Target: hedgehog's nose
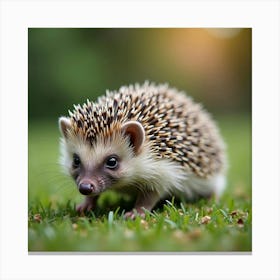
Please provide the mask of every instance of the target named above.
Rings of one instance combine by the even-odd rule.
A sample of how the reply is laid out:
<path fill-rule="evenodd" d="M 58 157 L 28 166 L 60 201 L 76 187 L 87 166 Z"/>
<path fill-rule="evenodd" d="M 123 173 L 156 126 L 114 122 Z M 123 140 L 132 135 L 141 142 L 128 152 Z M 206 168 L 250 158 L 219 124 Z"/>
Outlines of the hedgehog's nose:
<path fill-rule="evenodd" d="M 79 192 L 84 195 L 88 195 L 91 194 L 94 188 L 94 186 L 92 184 L 88 183 L 81 183 L 79 186 Z"/>

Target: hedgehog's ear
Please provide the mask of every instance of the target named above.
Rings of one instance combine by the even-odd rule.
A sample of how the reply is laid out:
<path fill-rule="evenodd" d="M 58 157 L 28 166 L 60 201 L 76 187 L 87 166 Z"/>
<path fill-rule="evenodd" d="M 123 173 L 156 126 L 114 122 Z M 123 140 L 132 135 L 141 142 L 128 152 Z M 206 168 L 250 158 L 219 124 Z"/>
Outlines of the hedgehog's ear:
<path fill-rule="evenodd" d="M 65 117 L 60 117 L 59 120 L 59 128 L 61 133 L 64 138 L 67 138 L 68 136 L 68 131 L 71 126 L 71 123 L 69 118 Z"/>
<path fill-rule="evenodd" d="M 143 127 L 142 124 L 136 121 L 129 121 L 122 125 L 122 132 L 129 137 L 131 145 L 132 145 L 134 150 L 135 154 L 138 154 L 145 140 L 145 132 Z"/>

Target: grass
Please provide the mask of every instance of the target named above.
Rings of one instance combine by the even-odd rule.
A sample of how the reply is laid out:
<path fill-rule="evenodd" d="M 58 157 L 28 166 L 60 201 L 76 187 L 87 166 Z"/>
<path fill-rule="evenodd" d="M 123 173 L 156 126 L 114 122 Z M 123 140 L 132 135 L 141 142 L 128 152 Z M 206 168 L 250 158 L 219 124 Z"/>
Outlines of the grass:
<path fill-rule="evenodd" d="M 151 252 L 236 251 L 251 251 L 251 224 L 252 220 L 251 205 L 251 121 L 249 116 L 224 116 L 219 119 L 219 124 L 228 146 L 229 163 L 228 186 L 219 203 L 212 200 L 201 200 L 195 203 L 189 203 L 171 200 L 160 205 L 151 212 L 146 212 L 146 219 L 124 220 L 124 209 L 129 208 L 131 202 L 128 198 L 112 193 L 106 193 L 101 197 L 96 210 L 82 217 L 77 215 L 75 211 L 75 205 L 81 202 L 82 198 L 77 191 L 72 180 L 61 173 L 58 163 L 58 144 L 59 134 L 55 120 L 51 122 L 29 123 L 29 179 L 28 240 L 29 251 L 62 251 L 95 252 Z"/>

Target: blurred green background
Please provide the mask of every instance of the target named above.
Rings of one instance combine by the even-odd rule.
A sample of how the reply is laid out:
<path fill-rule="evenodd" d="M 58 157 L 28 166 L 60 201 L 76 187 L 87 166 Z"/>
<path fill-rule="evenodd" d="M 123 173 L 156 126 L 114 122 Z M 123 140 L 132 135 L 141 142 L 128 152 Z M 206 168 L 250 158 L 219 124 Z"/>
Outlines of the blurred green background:
<path fill-rule="evenodd" d="M 167 82 L 171 85 L 192 95 L 195 100 L 203 103 L 210 112 L 219 113 L 229 113 L 250 112 L 251 108 L 251 29 L 153 29 L 88 29 L 30 28 L 28 36 L 29 49 L 28 62 L 29 121 L 38 120 L 43 118 L 55 119 L 62 114 L 66 114 L 73 104 L 84 102 L 87 98 L 94 99 L 105 92 L 105 89 L 117 89 L 122 85 L 148 80 L 158 82 Z"/>
<path fill-rule="evenodd" d="M 252 30 L 239 28 L 207 29 L 199 28 L 151 29 L 89 28 L 29 28 L 28 35 L 28 136 L 29 148 L 28 153 L 29 178 L 29 250 L 85 250 L 112 250 L 106 242 L 85 241 L 82 234 L 79 240 L 69 226 L 69 236 L 80 241 L 71 242 L 66 246 L 61 245 L 68 222 L 63 219 L 69 214 L 63 210 L 68 200 L 73 204 L 80 203 L 82 199 L 71 179 L 62 174 L 58 162 L 59 152 L 58 116 L 67 115 L 73 104 L 83 103 L 86 99 L 94 100 L 108 89 L 114 90 L 123 85 L 147 80 L 162 83 L 168 82 L 172 86 L 185 91 L 197 101 L 202 103 L 217 121 L 228 148 L 229 166 L 228 185 L 220 205 L 214 207 L 220 207 L 226 211 L 237 209 L 250 217 L 251 213 L 251 128 Z M 189 250 L 251 250 L 251 228 L 249 218 L 248 225 L 241 229 L 238 224 L 229 224 L 234 230 L 237 225 L 238 230 L 228 233 L 225 225 L 219 225 L 225 229 L 219 233 L 219 227 L 212 233 L 206 229 L 206 234 L 195 243 L 179 244 L 164 249 Z M 144 250 L 153 250 L 172 238 L 166 233 L 165 237 Z M 142 237 L 135 241 L 133 249 L 142 250 L 141 243 Z M 45 218 L 42 224 L 37 224 L 36 212 Z M 46 207 L 58 212 L 51 217 L 46 211 Z M 114 240 L 113 244 L 122 244 L 120 235 L 120 239 Z M 49 236 L 50 225 L 56 229 Z M 62 218 L 61 222 L 64 226 L 57 222 L 57 215 Z M 100 238 L 108 238 L 100 233 Z M 119 250 L 127 249 L 121 245 Z"/>

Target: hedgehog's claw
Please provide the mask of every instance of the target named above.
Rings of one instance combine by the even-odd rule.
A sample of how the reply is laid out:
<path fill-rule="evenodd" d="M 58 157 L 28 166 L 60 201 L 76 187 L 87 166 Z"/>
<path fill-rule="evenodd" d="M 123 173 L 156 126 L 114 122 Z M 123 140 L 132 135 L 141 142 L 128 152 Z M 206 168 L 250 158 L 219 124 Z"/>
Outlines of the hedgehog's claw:
<path fill-rule="evenodd" d="M 77 206 L 76 209 L 77 212 L 81 214 L 86 213 L 84 212 L 88 212 L 92 210 L 96 207 L 96 202 L 98 197 L 86 197 L 85 201 Z"/>
<path fill-rule="evenodd" d="M 126 220 L 127 219 L 131 219 L 133 220 L 138 216 L 142 217 L 140 218 L 145 218 L 145 213 L 143 209 L 134 209 L 131 211 L 126 212 L 124 216 Z"/>
<path fill-rule="evenodd" d="M 138 194 L 136 201 L 135 206 L 133 210 L 126 213 L 125 213 L 124 217 L 127 219 L 134 219 L 138 216 L 142 217 L 140 218 L 145 218 L 145 209 L 149 211 L 151 211 L 154 206 L 159 199 L 159 194 L 155 191 L 146 191 L 145 194 L 141 192 L 139 193 Z"/>

